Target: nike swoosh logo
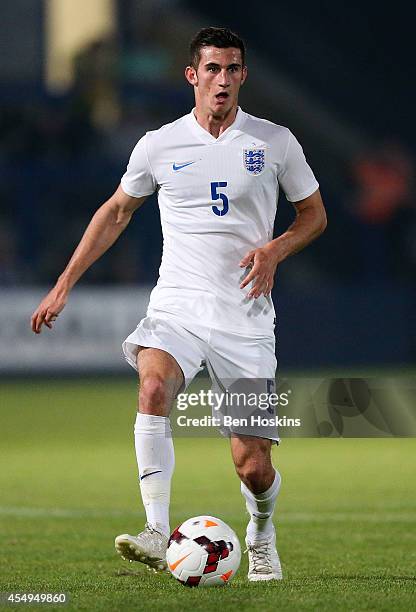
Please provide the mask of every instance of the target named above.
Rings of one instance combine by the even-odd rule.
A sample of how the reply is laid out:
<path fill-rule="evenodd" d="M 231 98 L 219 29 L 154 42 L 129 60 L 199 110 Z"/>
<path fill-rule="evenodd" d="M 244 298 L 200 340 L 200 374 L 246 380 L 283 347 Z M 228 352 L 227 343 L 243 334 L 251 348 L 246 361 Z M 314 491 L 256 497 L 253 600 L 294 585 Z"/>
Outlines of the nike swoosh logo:
<path fill-rule="evenodd" d="M 191 161 L 183 164 L 177 164 L 174 162 L 172 167 L 174 171 L 177 171 L 181 169 L 194 163 L 195 163 L 195 161 Z"/>
<path fill-rule="evenodd" d="M 191 553 L 189 553 L 187 554 L 172 564 L 169 564 L 169 567 L 171 571 L 174 571 L 178 565 L 188 557 Z"/>
<path fill-rule="evenodd" d="M 147 477 L 154 474 L 161 473 L 162 471 L 163 470 L 160 470 L 156 471 L 146 474 L 142 476 L 140 476 L 140 480 L 142 480 Z"/>
<path fill-rule="evenodd" d="M 223 581 L 226 582 L 229 580 L 233 572 L 233 570 L 229 570 L 229 571 L 220 576 Z"/>

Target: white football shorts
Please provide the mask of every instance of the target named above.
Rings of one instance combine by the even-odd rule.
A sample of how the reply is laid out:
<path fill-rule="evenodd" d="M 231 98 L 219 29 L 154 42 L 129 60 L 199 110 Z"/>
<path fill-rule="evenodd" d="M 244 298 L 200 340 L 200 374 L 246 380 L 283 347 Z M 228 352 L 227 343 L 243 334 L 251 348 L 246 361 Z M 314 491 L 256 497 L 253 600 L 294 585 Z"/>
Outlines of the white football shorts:
<path fill-rule="evenodd" d="M 270 385 L 274 386 L 277 362 L 275 355 L 275 335 L 249 337 L 180 320 L 172 316 L 161 314 L 149 316 L 142 319 L 136 329 L 127 337 L 122 346 L 126 360 L 137 371 L 136 357 L 140 347 L 151 347 L 165 351 L 173 356 L 182 370 L 184 377 L 184 386 L 182 390 L 186 389 L 198 373 L 206 366 L 212 382 L 212 390 L 216 392 L 230 389 L 234 392 L 255 393 L 260 394 L 271 391 Z M 257 419 L 255 428 L 249 429 L 232 425 L 227 427 L 220 425 L 221 434 L 228 436 L 233 433 L 262 437 L 278 442 L 277 426 L 273 424 L 265 425 L 263 418 L 261 425 Z M 235 415 L 235 407 L 230 410 Z"/>

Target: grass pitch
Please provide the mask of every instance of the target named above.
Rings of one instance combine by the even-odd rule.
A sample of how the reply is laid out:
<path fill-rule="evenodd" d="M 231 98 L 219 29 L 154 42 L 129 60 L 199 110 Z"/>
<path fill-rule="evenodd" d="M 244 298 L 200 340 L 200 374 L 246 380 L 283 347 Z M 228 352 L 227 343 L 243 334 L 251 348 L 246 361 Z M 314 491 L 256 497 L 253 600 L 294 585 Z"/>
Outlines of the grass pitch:
<path fill-rule="evenodd" d="M 284 582 L 249 584 L 246 578 L 247 559 L 245 554 L 238 574 L 231 584 L 221 589 L 186 589 L 168 575 L 155 575 L 140 564 L 123 562 L 114 552 L 113 537 L 122 532 L 138 533 L 145 521 L 138 492 L 137 474 L 132 435 L 135 407 L 135 383 L 121 380 L 16 382 L 0 385 L 0 539 L 0 591 L 68 593 L 70 602 L 63 610 L 212 610 L 343 610 L 412 610 L 415 604 L 416 536 L 416 496 L 414 484 L 416 439 L 347 440 L 343 439 L 287 439 L 273 453 L 283 479 L 276 518 L 278 529 L 278 545 L 285 577 Z M 243 546 L 246 517 L 226 439 L 176 439 L 176 470 L 173 485 L 171 521 L 172 527 L 190 516 L 201 514 L 218 515 L 235 529 Z M 48 609 L 63 609 L 49 604 Z"/>

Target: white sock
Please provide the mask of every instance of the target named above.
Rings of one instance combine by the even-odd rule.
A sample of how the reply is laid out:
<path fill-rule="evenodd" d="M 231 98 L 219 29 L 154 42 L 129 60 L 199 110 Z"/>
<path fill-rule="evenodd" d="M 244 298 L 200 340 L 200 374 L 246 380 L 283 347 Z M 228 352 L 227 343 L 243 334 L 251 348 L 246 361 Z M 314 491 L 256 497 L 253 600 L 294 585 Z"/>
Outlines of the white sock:
<path fill-rule="evenodd" d="M 255 494 L 249 490 L 245 484 L 241 481 L 241 491 L 246 501 L 246 507 L 251 517 L 247 527 L 247 538 L 250 543 L 267 539 L 274 534 L 274 528 L 272 518 L 277 497 L 280 489 L 281 479 L 279 472 L 275 469 L 275 478 L 270 488 L 263 492 Z"/>
<path fill-rule="evenodd" d="M 174 452 L 170 422 L 168 417 L 150 415 L 137 413 L 134 429 L 136 454 L 139 471 L 139 479 L 142 499 L 145 509 L 148 524 L 165 534 L 166 536 L 170 536 L 169 513 L 170 491 L 171 480 L 174 468 Z"/>

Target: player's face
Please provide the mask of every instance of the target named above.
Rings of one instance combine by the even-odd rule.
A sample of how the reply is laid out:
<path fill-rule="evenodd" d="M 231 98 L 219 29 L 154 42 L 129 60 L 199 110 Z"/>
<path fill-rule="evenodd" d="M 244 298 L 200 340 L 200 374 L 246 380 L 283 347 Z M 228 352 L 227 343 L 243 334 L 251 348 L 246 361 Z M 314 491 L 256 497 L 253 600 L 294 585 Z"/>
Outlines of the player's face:
<path fill-rule="evenodd" d="M 240 49 L 233 48 L 202 47 L 200 53 L 200 61 L 197 69 L 188 66 L 185 73 L 188 80 L 194 87 L 197 106 L 210 113 L 214 116 L 223 117 L 229 114 L 230 110 L 237 107 L 239 91 L 247 76 L 247 68 L 243 66 Z"/>

